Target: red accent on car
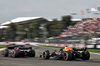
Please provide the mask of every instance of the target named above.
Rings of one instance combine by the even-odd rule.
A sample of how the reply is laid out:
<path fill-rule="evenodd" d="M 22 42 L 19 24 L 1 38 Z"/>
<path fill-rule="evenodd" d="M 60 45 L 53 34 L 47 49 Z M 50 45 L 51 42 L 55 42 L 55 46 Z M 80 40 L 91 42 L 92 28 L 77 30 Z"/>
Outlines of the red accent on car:
<path fill-rule="evenodd" d="M 20 48 L 17 47 L 13 48 L 18 50 Z"/>
<path fill-rule="evenodd" d="M 20 50 L 23 51 L 25 50 Z"/>
<path fill-rule="evenodd" d="M 88 50 L 84 51 L 87 52 L 87 51 Z"/>
<path fill-rule="evenodd" d="M 19 49 L 18 47 L 17 50 Z"/>
<path fill-rule="evenodd" d="M 49 54 L 52 55 L 52 53 Z"/>

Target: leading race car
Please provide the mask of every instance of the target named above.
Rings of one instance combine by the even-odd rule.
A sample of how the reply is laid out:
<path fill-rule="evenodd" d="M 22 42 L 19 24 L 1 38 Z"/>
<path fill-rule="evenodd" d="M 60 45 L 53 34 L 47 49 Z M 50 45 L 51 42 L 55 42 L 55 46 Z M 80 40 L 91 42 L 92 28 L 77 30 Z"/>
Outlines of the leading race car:
<path fill-rule="evenodd" d="M 55 49 L 54 52 L 50 53 L 49 50 L 46 50 L 45 53 L 44 51 L 42 55 L 39 56 L 42 57 L 45 59 L 50 59 L 48 58 L 52 57 L 57 60 L 62 60 L 60 59 L 68 61 L 66 60 L 76 60 L 74 59 L 79 58 L 85 60 L 89 60 L 90 56 L 90 54 L 86 48 L 77 48 L 65 47 L 65 49 L 60 49 L 58 53 Z"/>
<path fill-rule="evenodd" d="M 23 57 L 27 56 L 31 57 L 35 57 L 35 50 L 32 49 L 32 47 L 24 47 L 24 45 L 20 45 L 10 44 L 12 45 L 8 45 L 7 47 L 3 52 L 4 57 L 9 57 L 7 56 L 14 57 Z"/>

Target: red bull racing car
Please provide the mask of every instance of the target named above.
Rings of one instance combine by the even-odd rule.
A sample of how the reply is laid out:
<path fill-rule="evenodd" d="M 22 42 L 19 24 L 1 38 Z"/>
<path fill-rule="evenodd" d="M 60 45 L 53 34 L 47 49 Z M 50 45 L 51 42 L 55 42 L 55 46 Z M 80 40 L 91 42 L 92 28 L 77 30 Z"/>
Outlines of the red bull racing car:
<path fill-rule="evenodd" d="M 79 58 L 85 60 L 89 60 L 90 56 L 90 54 L 87 49 L 88 48 L 75 48 L 65 47 L 65 49 L 61 49 L 57 52 L 55 49 L 54 52 L 50 53 L 49 50 L 47 50 L 44 52 L 42 52 L 44 53 L 39 56 L 45 59 L 50 59 L 48 58 L 52 57 L 57 60 L 62 60 L 60 59 L 68 61 L 66 60 L 76 60 L 74 59 Z"/>
<path fill-rule="evenodd" d="M 3 56 L 5 57 L 9 57 L 7 56 L 12 57 L 23 57 L 27 56 L 31 57 L 35 57 L 35 50 L 32 49 L 32 47 L 24 47 L 24 45 L 20 45 L 10 44 L 12 45 L 8 45 L 8 46 L 3 52 Z"/>

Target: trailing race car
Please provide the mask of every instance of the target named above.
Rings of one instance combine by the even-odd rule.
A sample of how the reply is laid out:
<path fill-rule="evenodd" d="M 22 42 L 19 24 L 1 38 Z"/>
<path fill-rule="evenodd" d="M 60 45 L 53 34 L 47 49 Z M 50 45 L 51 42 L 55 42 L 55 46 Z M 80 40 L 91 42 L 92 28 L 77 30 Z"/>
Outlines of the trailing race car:
<path fill-rule="evenodd" d="M 44 51 L 42 55 L 39 56 L 42 57 L 45 59 L 50 59 L 48 58 L 52 57 L 57 60 L 62 60 L 60 59 L 68 61 L 66 60 L 76 60 L 74 59 L 79 58 L 85 60 L 89 60 L 90 56 L 90 54 L 86 48 L 73 48 L 73 49 L 69 47 L 65 47 L 65 49 L 60 49 L 58 53 L 55 49 L 54 52 L 50 53 L 49 50 L 46 50 L 45 53 Z"/>
<path fill-rule="evenodd" d="M 10 44 L 12 45 L 8 45 L 7 47 L 3 52 L 4 57 L 9 57 L 7 56 L 14 57 L 23 57 L 27 56 L 31 57 L 35 57 L 35 50 L 32 49 L 32 47 L 24 47 L 24 45 L 20 45 Z"/>

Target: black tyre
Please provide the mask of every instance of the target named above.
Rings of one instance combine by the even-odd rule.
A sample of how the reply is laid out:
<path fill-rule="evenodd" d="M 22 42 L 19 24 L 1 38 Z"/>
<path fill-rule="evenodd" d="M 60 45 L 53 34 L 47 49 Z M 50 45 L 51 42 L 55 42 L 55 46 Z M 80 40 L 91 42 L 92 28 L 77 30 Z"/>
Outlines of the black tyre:
<path fill-rule="evenodd" d="M 12 54 L 12 58 L 13 56 L 15 58 L 20 56 L 20 55 L 18 50 L 14 50 Z"/>
<path fill-rule="evenodd" d="M 3 51 L 3 53 L 4 57 L 8 57 L 9 52 L 8 51 L 7 49 Z"/>
<path fill-rule="evenodd" d="M 49 53 L 50 55 L 49 50 L 45 50 L 47 51 L 43 52 L 43 58 L 45 59 L 49 59 L 50 57 Z"/>
<path fill-rule="evenodd" d="M 65 52 L 64 51 L 63 58 L 65 61 L 70 60 L 72 60 L 72 53 L 69 51 Z"/>
<path fill-rule="evenodd" d="M 30 53 L 30 57 L 35 57 L 35 50 L 31 50 Z"/>
<path fill-rule="evenodd" d="M 82 52 L 82 59 L 85 60 L 89 60 L 90 56 L 90 54 L 87 50 L 87 52 Z"/>

